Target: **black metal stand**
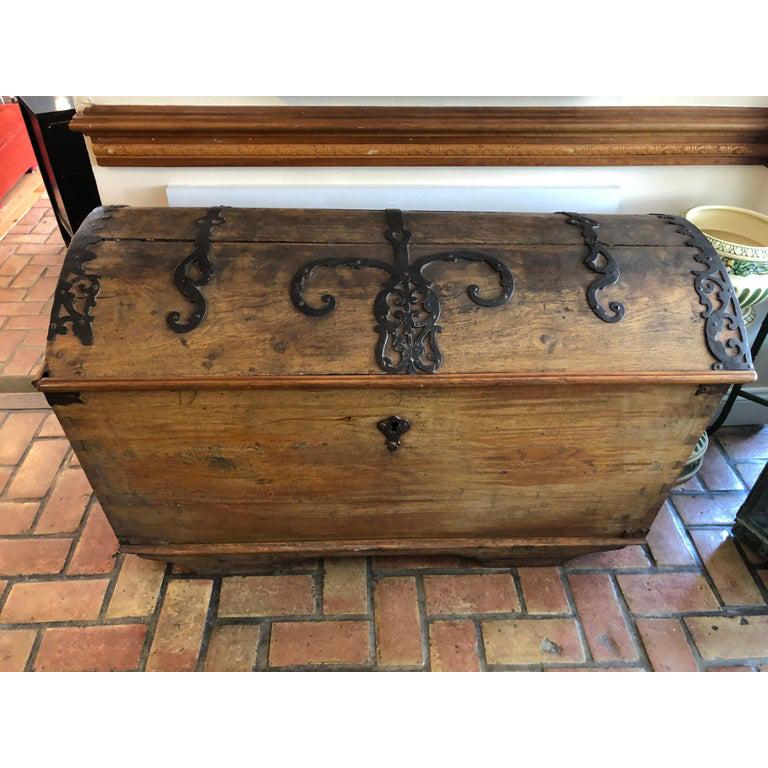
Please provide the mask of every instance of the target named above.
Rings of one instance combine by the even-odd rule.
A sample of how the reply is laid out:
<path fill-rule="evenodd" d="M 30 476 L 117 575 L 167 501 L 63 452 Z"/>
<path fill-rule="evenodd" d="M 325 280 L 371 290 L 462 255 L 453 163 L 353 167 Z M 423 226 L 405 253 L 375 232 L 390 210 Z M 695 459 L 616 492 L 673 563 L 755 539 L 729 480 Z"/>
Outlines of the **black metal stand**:
<path fill-rule="evenodd" d="M 721 427 L 728 417 L 737 398 L 740 397 L 764 406 L 768 407 L 768 399 L 767 399 L 742 390 L 742 384 L 736 384 L 731 387 L 727 399 L 715 421 L 708 427 L 707 434 L 711 436 Z M 768 334 L 768 314 L 767 312 L 751 347 L 751 354 L 753 361 L 756 360 L 758 354 Z"/>
<path fill-rule="evenodd" d="M 766 465 L 738 512 L 733 529 L 733 535 L 738 539 L 752 548 L 764 558 L 768 558 L 768 465 Z"/>

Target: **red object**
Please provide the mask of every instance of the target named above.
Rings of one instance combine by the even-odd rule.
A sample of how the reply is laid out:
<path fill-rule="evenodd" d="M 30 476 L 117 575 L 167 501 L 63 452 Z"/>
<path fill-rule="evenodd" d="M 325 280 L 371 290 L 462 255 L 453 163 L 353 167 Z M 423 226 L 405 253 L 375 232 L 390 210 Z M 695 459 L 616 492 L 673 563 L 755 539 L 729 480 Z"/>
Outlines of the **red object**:
<path fill-rule="evenodd" d="M 18 105 L 12 102 L 11 104 L 0 105 L 0 198 L 4 196 L 16 183 L 25 172 L 37 165 L 33 149 Z"/>

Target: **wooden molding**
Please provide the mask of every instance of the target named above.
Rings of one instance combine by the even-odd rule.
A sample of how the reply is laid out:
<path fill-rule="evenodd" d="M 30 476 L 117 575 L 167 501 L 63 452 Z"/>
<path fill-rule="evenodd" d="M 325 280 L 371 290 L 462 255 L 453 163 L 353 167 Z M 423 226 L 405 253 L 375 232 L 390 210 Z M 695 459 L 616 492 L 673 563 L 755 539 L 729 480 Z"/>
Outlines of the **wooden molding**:
<path fill-rule="evenodd" d="M 331 541 L 259 541 L 246 543 L 136 544 L 123 543 L 120 549 L 121 553 L 141 555 L 148 558 L 167 559 L 182 562 L 184 558 L 281 557 L 314 557 L 362 556 L 451 554 L 476 558 L 493 557 L 517 557 L 523 563 L 535 559 L 537 555 L 552 562 L 601 549 L 620 548 L 645 543 L 645 538 L 637 535 L 620 537 L 600 536 L 534 538 L 471 538 L 447 537 L 443 539 L 396 538 L 382 539 L 335 539 Z"/>
<path fill-rule="evenodd" d="M 511 108 L 443 107 L 291 107 L 94 105 L 75 115 L 70 127 L 90 137 L 97 163 L 104 166 L 587 166 L 768 164 L 768 108 L 730 107 L 530 107 Z"/>
<path fill-rule="evenodd" d="M 308 375 L 279 376 L 269 375 L 195 377 L 164 379 L 61 379 L 42 377 L 32 383 L 42 393 L 110 391 L 203 390 L 323 388 L 361 388 L 408 389 L 422 387 L 427 378 L 431 387 L 473 387 L 531 385 L 569 385 L 588 384 L 641 385 L 649 383 L 713 385 L 731 383 L 750 383 L 757 380 L 756 371 L 749 370 L 658 371 L 573 373 L 544 372 L 537 374 L 520 373 L 486 374 L 445 374 L 424 376 L 380 374 Z"/>

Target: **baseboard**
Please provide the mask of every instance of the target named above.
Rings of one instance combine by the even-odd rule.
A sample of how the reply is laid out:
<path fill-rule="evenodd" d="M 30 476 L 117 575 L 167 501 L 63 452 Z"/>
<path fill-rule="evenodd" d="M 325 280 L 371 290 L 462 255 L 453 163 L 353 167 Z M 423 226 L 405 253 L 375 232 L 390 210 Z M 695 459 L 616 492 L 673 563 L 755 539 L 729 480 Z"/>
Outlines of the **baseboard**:
<path fill-rule="evenodd" d="M 762 425 L 768 423 L 768 408 L 757 403 L 752 402 L 743 398 L 737 398 L 729 416 L 725 423 L 730 426 L 745 425 Z M 752 394 L 768 399 L 768 387 L 745 387 L 746 390 Z"/>

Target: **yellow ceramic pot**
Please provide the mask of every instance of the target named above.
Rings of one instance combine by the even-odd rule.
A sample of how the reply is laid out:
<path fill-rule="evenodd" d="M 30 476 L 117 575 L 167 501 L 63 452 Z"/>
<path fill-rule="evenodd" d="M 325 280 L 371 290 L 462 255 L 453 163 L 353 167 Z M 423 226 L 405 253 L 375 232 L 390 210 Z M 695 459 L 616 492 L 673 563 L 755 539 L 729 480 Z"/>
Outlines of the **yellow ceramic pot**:
<path fill-rule="evenodd" d="M 728 271 L 746 322 L 751 323 L 755 318 L 755 306 L 768 298 L 768 216 L 747 209 L 724 206 L 698 206 L 687 211 L 685 217 L 704 233 L 716 249 Z"/>

